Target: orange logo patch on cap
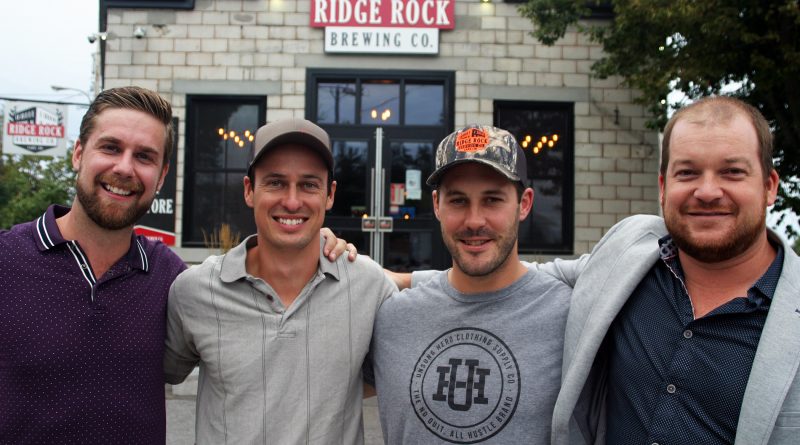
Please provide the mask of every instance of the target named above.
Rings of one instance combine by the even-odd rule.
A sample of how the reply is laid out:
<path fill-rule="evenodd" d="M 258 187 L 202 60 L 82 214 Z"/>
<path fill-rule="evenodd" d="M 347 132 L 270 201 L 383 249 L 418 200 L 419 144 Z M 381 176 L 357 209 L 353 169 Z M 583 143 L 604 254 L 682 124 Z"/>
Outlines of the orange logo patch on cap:
<path fill-rule="evenodd" d="M 455 141 L 455 145 L 456 151 L 463 152 L 471 152 L 483 150 L 489 142 L 489 138 L 487 132 L 478 128 L 471 128 L 458 134 Z"/>

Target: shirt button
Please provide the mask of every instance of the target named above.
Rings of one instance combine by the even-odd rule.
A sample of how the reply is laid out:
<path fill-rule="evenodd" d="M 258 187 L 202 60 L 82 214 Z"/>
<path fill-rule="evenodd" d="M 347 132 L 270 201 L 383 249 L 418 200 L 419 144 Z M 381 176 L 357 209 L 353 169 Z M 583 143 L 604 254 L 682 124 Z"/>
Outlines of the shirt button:
<path fill-rule="evenodd" d="M 692 338 L 693 334 L 694 333 L 690 330 L 688 329 L 683 332 L 683 336 L 687 339 L 688 339 Z"/>
<path fill-rule="evenodd" d="M 650 445 L 661 445 L 659 443 L 655 442 L 654 442 Z"/>
<path fill-rule="evenodd" d="M 676 392 L 676 386 L 672 384 L 667 385 L 667 389 L 666 387 L 668 393 L 673 394 Z"/>

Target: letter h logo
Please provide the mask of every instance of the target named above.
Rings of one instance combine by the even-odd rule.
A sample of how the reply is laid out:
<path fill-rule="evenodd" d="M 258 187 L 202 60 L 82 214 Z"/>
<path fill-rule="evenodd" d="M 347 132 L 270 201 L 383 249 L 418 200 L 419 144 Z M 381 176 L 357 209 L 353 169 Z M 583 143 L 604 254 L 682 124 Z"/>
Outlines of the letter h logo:
<path fill-rule="evenodd" d="M 484 368 L 478 368 L 479 361 L 470 359 L 465 360 L 452 358 L 449 361 L 450 366 L 440 366 L 436 368 L 439 375 L 437 392 L 431 397 L 435 401 L 447 401 L 449 407 L 454 410 L 459 411 L 468 411 L 471 407 L 473 403 L 478 404 L 488 404 L 488 400 L 484 393 L 486 376 L 491 374 L 490 369 Z M 457 380 L 457 373 L 463 362 L 467 369 L 467 377 L 466 381 Z M 456 389 L 464 389 L 463 403 L 456 403 Z M 473 399 L 473 390 L 477 392 Z M 447 387 L 447 394 L 443 393 Z"/>

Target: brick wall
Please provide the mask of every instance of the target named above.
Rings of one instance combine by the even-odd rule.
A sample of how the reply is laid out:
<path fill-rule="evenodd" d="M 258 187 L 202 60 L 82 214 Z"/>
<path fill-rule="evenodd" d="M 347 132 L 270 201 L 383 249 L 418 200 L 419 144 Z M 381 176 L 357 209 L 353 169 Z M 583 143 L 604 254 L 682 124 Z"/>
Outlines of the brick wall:
<path fill-rule="evenodd" d="M 170 100 L 181 123 L 179 129 L 177 223 L 180 244 L 182 201 L 186 94 L 266 94 L 268 120 L 305 115 L 305 68 L 424 69 L 456 72 L 455 126 L 473 122 L 492 123 L 494 100 L 534 100 L 575 102 L 575 254 L 586 253 L 617 220 L 636 213 L 658 213 L 657 169 L 658 165 L 657 134 L 645 128 L 646 110 L 631 102 L 637 93 L 623 86 L 619 78 L 597 79 L 590 75 L 591 64 L 602 55 L 601 47 L 572 30 L 552 47 L 542 45 L 529 35 L 532 23 L 518 15 L 514 4 L 456 0 L 456 30 L 441 32 L 439 56 L 384 56 L 326 55 L 323 50 L 323 30 L 308 27 L 310 0 L 197 0 L 194 11 L 181 11 L 109 9 L 107 20 L 111 37 L 107 42 L 105 87 L 135 84 L 154 89 Z M 135 27 L 144 26 L 147 36 L 139 40 L 133 37 Z"/>

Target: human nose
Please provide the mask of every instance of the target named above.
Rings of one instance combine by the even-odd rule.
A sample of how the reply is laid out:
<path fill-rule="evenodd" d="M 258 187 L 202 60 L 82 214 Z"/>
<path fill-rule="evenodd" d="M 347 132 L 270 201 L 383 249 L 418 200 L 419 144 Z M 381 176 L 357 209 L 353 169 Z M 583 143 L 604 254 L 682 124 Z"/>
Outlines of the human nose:
<path fill-rule="evenodd" d="M 293 212 L 299 210 L 302 205 L 302 203 L 299 198 L 299 194 L 298 190 L 296 186 L 288 187 L 284 196 L 283 203 L 283 207 L 288 211 Z"/>
<path fill-rule="evenodd" d="M 717 180 L 717 178 L 712 175 L 708 174 L 702 176 L 698 185 L 694 192 L 694 197 L 699 200 L 705 202 L 710 202 L 719 199 L 723 196 L 723 192 Z"/>
<path fill-rule="evenodd" d="M 122 156 L 118 156 L 115 160 L 113 171 L 116 174 L 125 177 L 129 177 L 133 176 L 134 164 L 133 154 L 128 152 L 123 152 Z"/>
<path fill-rule="evenodd" d="M 479 229 L 485 225 L 486 219 L 483 211 L 478 204 L 473 204 L 468 207 L 466 216 L 465 225 L 470 229 Z"/>

